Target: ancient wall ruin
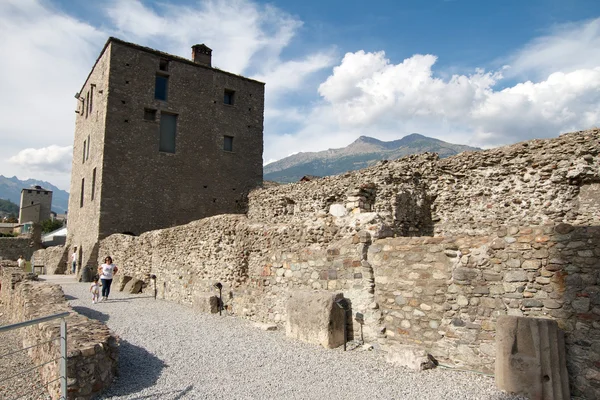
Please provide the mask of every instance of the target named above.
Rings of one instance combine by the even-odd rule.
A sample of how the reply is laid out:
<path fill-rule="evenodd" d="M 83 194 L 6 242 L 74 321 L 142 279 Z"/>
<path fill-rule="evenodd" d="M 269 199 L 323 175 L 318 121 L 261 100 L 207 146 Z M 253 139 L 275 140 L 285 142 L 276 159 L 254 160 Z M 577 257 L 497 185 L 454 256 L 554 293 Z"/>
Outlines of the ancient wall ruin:
<path fill-rule="evenodd" d="M 552 140 L 536 140 L 482 152 L 462 154 L 442 160 L 431 154 L 412 156 L 343 175 L 255 191 L 250 194 L 248 215 L 220 215 L 169 229 L 148 232 L 137 237 L 113 235 L 100 242 L 100 256 L 111 255 L 124 274 L 147 281 L 150 274 L 156 274 L 159 297 L 191 305 L 206 293 L 214 293 L 213 283 L 222 282 L 228 312 L 268 322 L 280 323 L 286 319 L 286 302 L 291 289 L 343 291 L 355 315 L 364 315 L 364 339 L 391 350 L 396 343 L 411 343 L 427 349 L 443 362 L 490 372 L 493 368 L 496 317 L 504 314 L 554 318 L 565 331 L 572 394 L 592 398 L 600 398 L 600 299 L 600 251 L 599 244 L 600 214 L 600 130 L 571 133 Z M 349 318 L 351 334 L 358 335 L 361 327 Z"/>
<path fill-rule="evenodd" d="M 32 265 L 42 267 L 45 274 L 64 274 L 67 270 L 67 264 L 70 260 L 67 249 L 63 246 L 54 246 L 44 249 L 36 250 L 31 257 Z"/>
<path fill-rule="evenodd" d="M 75 313 L 68 305 L 60 286 L 38 281 L 15 266 L 3 261 L 0 265 L 0 281 L 1 285 L 0 298 L 5 315 L 13 323 L 26 321 L 67 311 L 71 313 L 67 318 L 67 358 L 68 398 L 87 399 L 93 398 L 111 383 L 116 374 L 118 358 L 118 338 L 102 323 Z M 23 348 L 39 343 L 43 344 L 27 350 L 35 365 L 44 365 L 39 370 L 44 382 L 49 382 L 59 378 L 59 360 L 51 361 L 60 356 L 60 341 L 49 341 L 60 334 L 60 320 L 53 320 L 17 330 L 23 341 Z M 60 382 L 56 381 L 47 386 L 52 398 L 60 398 Z"/>
<path fill-rule="evenodd" d="M 4 259 L 7 260 L 17 260 L 22 255 L 27 260 L 29 260 L 34 252 L 41 247 L 39 243 L 34 242 L 31 237 L 23 236 L 25 237 L 4 237 L 0 238 L 0 260 Z"/>

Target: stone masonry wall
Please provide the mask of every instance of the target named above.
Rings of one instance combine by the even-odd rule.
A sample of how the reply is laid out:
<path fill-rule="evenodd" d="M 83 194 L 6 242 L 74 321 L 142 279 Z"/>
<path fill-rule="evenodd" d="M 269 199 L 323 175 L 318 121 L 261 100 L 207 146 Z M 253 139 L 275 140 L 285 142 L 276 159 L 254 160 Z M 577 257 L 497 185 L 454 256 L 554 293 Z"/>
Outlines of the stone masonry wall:
<path fill-rule="evenodd" d="M 323 217 L 307 226 L 270 225 L 252 222 L 242 215 L 226 215 L 204 219 L 177 227 L 144 233 L 138 237 L 123 235 L 112 235 L 101 242 L 100 259 L 109 254 L 120 268 L 118 277 L 129 276 L 149 282 L 149 274 L 157 275 L 157 291 L 159 297 L 193 306 L 196 294 L 216 293 L 213 284 L 220 281 L 223 285 L 223 302 L 230 312 L 267 322 L 284 323 L 287 294 L 292 288 L 342 290 L 355 307 L 368 316 L 370 306 L 373 301 L 372 272 L 363 262 L 370 237 L 367 232 L 356 233 L 347 239 L 332 241 L 325 233 L 325 226 L 330 230 L 336 229 L 333 217 Z"/>
<path fill-rule="evenodd" d="M 44 266 L 44 273 L 49 274 L 64 274 L 67 269 L 67 263 L 69 259 L 68 249 L 64 246 L 54 246 L 43 249 L 36 250 L 31 257 L 34 266 Z"/>
<path fill-rule="evenodd" d="M 0 239 L 0 259 L 13 260 L 17 260 L 21 254 L 26 260 L 30 259 L 35 250 L 37 250 L 40 246 L 33 241 L 31 237 L 4 237 Z"/>
<path fill-rule="evenodd" d="M 60 286 L 34 280 L 15 266 L 4 262 L 0 267 L 1 290 L 0 295 L 3 310 L 11 322 L 16 323 L 67 311 L 71 313 L 67 318 L 67 355 L 68 399 L 91 399 L 111 384 L 116 373 L 118 358 L 118 338 L 102 323 L 77 314 L 68 306 Z M 23 347 L 31 346 L 37 343 L 46 342 L 60 335 L 60 320 L 53 320 L 17 330 L 23 339 Z M 39 365 L 60 357 L 60 342 L 56 340 L 27 350 L 35 365 Z M 46 383 L 59 377 L 59 361 L 57 360 L 43 366 L 40 370 L 43 379 Z M 60 394 L 60 381 L 49 384 L 48 389 L 53 398 L 58 398 Z"/>
<path fill-rule="evenodd" d="M 376 299 L 381 308 L 386 337 L 382 342 L 384 346 L 396 341 L 425 347 L 438 359 L 455 364 L 493 373 L 495 357 L 495 325 L 498 316 L 504 314 L 555 319 L 566 334 L 567 360 L 572 392 L 590 398 L 598 398 L 600 392 L 600 227 L 576 227 L 566 224 L 536 227 L 500 227 L 491 237 L 401 238 L 379 240 L 370 247 L 368 259 L 375 273 Z"/>

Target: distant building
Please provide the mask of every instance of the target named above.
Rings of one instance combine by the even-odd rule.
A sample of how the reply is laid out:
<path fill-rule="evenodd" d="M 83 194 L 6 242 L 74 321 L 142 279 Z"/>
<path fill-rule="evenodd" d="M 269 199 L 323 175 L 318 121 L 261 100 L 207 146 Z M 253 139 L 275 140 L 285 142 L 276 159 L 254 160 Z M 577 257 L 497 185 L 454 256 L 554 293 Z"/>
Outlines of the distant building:
<path fill-rule="evenodd" d="M 67 227 L 61 227 L 61 228 L 43 235 L 42 235 L 41 239 L 43 247 L 47 247 L 54 246 L 63 245 L 66 243 L 67 231 Z"/>
<path fill-rule="evenodd" d="M 52 190 L 45 189 L 40 186 L 34 186 L 30 188 L 21 189 L 20 209 L 19 216 L 19 225 L 28 222 L 39 223 L 39 222 L 50 219 L 51 214 L 52 194 Z"/>
<path fill-rule="evenodd" d="M 204 45 L 193 45 L 190 60 L 113 38 L 109 38 L 77 97 L 78 102 L 74 142 L 68 220 L 68 246 L 78 248 L 80 265 L 97 262 L 97 241 L 113 233 L 125 233 L 137 235 L 149 230 L 178 225 L 217 214 L 246 212 L 248 191 L 262 184 L 264 83 L 213 68 L 211 64 L 212 50 Z"/>
<path fill-rule="evenodd" d="M 311 181 L 313 180 L 322 178 L 319 176 L 309 175 L 305 175 L 298 181 L 301 182 Z"/>
<path fill-rule="evenodd" d="M 0 222 L 0 233 L 5 234 L 11 234 L 14 232 L 14 228 L 19 224 L 15 223 L 12 223 Z"/>

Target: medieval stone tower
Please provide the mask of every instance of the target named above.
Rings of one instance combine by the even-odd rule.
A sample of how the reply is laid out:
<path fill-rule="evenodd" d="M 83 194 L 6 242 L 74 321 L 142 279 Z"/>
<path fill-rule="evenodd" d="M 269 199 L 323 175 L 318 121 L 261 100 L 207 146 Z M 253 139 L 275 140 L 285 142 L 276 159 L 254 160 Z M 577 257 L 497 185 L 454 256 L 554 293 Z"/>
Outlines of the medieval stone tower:
<path fill-rule="evenodd" d="M 52 202 L 52 191 L 37 185 L 29 188 L 23 189 L 21 191 L 19 223 L 24 223 L 29 222 L 38 223 L 42 221 L 50 219 L 51 206 Z"/>
<path fill-rule="evenodd" d="M 80 265 L 97 263 L 97 241 L 113 233 L 140 234 L 149 230 L 178 225 L 216 214 L 245 212 L 247 193 L 262 183 L 264 83 L 213 68 L 211 64 L 212 50 L 204 45 L 192 46 L 192 61 L 113 38 L 109 38 L 77 97 L 78 102 L 74 143 L 69 205 L 68 246 L 78 246 Z"/>

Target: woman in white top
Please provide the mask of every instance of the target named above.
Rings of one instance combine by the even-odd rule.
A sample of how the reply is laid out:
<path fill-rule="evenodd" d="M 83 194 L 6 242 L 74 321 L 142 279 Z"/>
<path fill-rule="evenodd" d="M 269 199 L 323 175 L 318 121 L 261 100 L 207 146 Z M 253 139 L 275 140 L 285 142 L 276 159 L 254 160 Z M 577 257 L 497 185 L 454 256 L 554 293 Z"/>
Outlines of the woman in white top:
<path fill-rule="evenodd" d="M 105 263 L 98 267 L 98 272 L 100 275 L 100 279 L 102 283 L 102 298 L 99 300 L 102 301 L 107 300 L 110 292 L 110 287 L 112 283 L 113 276 L 117 273 L 118 269 L 113 263 L 112 257 L 108 256 L 104 259 Z"/>

